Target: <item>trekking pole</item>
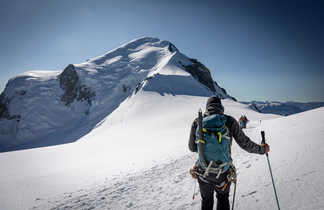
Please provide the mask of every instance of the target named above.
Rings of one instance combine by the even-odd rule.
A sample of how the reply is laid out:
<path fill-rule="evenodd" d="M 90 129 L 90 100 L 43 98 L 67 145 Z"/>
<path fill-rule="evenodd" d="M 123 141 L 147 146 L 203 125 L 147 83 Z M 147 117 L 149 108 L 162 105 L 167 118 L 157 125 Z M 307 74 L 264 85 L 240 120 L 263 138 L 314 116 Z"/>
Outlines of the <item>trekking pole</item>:
<path fill-rule="evenodd" d="M 234 184 L 235 184 L 234 189 L 233 199 L 232 206 L 232 210 L 234 210 L 235 197 L 236 193 L 236 189 L 237 183 L 235 179 Z"/>
<path fill-rule="evenodd" d="M 195 179 L 194 180 L 194 184 L 195 182 L 194 186 L 194 190 L 192 198 L 193 201 L 195 199 L 196 191 L 196 185 L 197 183 Z"/>
<path fill-rule="evenodd" d="M 275 186 L 273 176 L 271 167 L 267 151 L 266 154 L 268 164 L 271 177 L 272 181 L 272 183 L 274 191 L 277 204 L 278 208 L 278 210 L 280 210 L 279 202 Z M 263 131 L 261 131 L 262 140 L 261 143 L 264 144 L 265 144 L 265 132 Z"/>

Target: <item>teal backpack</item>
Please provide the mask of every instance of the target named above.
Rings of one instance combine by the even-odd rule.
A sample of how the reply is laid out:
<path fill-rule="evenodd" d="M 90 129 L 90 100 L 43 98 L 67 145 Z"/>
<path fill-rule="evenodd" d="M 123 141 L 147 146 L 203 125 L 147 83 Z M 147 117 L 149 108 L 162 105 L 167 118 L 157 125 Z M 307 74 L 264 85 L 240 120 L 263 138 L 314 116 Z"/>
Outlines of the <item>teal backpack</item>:
<path fill-rule="evenodd" d="M 196 135 L 197 137 L 196 142 L 198 145 L 199 163 L 202 168 L 208 172 L 208 170 L 213 171 L 209 169 L 214 169 L 218 174 L 222 173 L 226 171 L 230 168 L 231 164 L 231 142 L 228 131 L 227 127 L 225 125 L 227 118 L 225 115 L 219 114 L 214 114 L 203 118 L 200 110 L 198 120 L 198 126 L 196 130 Z"/>

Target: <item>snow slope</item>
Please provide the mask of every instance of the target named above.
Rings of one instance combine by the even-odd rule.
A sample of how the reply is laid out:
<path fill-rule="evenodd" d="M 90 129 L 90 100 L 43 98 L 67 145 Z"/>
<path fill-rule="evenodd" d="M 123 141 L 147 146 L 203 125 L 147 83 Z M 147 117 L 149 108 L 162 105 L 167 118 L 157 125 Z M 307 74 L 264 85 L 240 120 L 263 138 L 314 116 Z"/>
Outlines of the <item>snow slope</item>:
<path fill-rule="evenodd" d="M 125 101 L 95 129 L 75 143 L 6 153 L 0 153 L 0 161 L 3 171 L 0 178 L 0 191 L 1 209 L 24 209 L 36 206 L 44 199 L 68 192 L 74 192 L 81 189 L 86 189 L 94 183 L 101 184 L 107 179 L 109 183 L 114 179 L 120 179 L 128 173 L 138 173 L 153 166 L 168 163 L 189 154 L 187 147 L 187 140 L 191 122 L 195 118 L 197 110 L 205 104 L 207 97 L 165 94 L 164 96 L 156 92 L 142 90 Z M 228 100 L 224 100 L 225 107 L 237 118 L 242 113 L 247 113 L 251 121 L 261 118 L 273 118 L 273 115 L 264 115 L 250 110 L 244 105 Z M 183 169 L 185 174 L 188 169 Z M 259 122 L 255 121 L 251 126 Z"/>
<path fill-rule="evenodd" d="M 280 203 L 282 209 L 318 210 L 324 208 L 323 195 L 324 191 L 322 175 L 324 171 L 323 160 L 323 155 L 324 150 L 319 137 L 324 133 L 323 108 L 314 110 L 284 118 L 262 120 L 261 125 L 254 121 L 245 131 L 252 138 L 256 140 L 260 139 L 260 131 L 265 130 L 267 140 L 271 145 L 270 159 Z M 106 180 L 102 183 L 48 198 L 41 198 L 35 202 L 35 209 L 153 209 L 200 209 L 200 197 L 196 188 L 196 197 L 193 201 L 194 182 L 188 173 L 188 169 L 196 161 L 196 156 L 185 151 L 169 160 L 153 165 L 145 170 L 130 173 Z M 237 197 L 235 209 L 263 209 L 268 210 L 277 209 L 265 156 L 250 154 L 242 150 L 234 143 L 233 150 L 235 164 L 238 169 L 238 178 Z M 225 102 L 228 113 L 247 110 L 232 102 Z M 305 128 L 305 122 L 313 122 L 314 126 Z M 184 139 L 182 148 L 187 145 Z M 248 113 L 252 118 L 254 114 Z"/>
<path fill-rule="evenodd" d="M 268 141 L 272 146 L 272 152 L 269 154 L 276 183 L 280 203 L 282 209 L 324 209 L 323 197 L 324 189 L 324 183 L 322 174 L 324 173 L 323 157 L 324 148 L 322 142 L 324 131 L 324 107 L 313 110 L 274 120 L 264 121 L 258 129 L 251 130 L 250 135 L 257 137 L 261 130 L 265 130 Z M 248 186 L 241 193 L 248 195 L 249 192 L 258 191 L 251 196 L 246 196 L 241 203 L 240 208 L 246 209 L 256 202 L 253 208 L 258 209 L 263 209 L 263 205 L 270 209 L 276 209 L 275 201 L 270 178 L 265 161 L 265 156 L 256 161 L 250 161 L 251 167 L 248 171 L 242 173 L 241 183 Z M 257 179 L 257 182 L 250 178 L 251 175 Z"/>
<path fill-rule="evenodd" d="M 194 183 L 187 172 L 195 161 L 196 155 L 188 152 L 187 143 L 191 121 L 195 118 L 198 108 L 204 106 L 207 97 L 183 95 L 161 94 L 154 91 L 141 91 L 125 101 L 95 129 L 75 143 L 0 154 L 0 162 L 2 169 L 0 180 L 0 209 L 9 209 L 140 209 L 199 209 L 199 194 L 193 202 L 192 197 Z M 322 209 L 324 205 L 323 198 L 323 183 L 321 174 L 324 172 L 321 139 L 324 132 L 323 108 L 318 109 L 286 117 L 258 113 L 250 109 L 245 105 L 229 100 L 223 100 L 226 112 L 237 118 L 242 114 L 246 114 L 251 121 L 245 131 L 254 141 L 260 141 L 260 131 L 265 130 L 267 139 L 271 146 L 270 158 L 282 209 Z M 275 209 L 275 202 L 265 156 L 250 154 L 242 150 L 234 143 L 233 148 L 233 155 L 239 174 L 236 209 Z M 305 122 L 309 122 L 313 126 L 305 126 Z"/>

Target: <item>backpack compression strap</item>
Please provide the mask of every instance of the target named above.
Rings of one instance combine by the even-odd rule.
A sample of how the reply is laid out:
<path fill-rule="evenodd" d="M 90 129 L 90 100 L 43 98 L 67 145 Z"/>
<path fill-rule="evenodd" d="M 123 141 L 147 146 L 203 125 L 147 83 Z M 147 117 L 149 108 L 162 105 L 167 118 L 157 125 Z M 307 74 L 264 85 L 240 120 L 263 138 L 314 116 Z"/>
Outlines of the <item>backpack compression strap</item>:
<path fill-rule="evenodd" d="M 217 136 L 218 137 L 218 141 L 221 145 L 222 139 L 222 133 L 218 131 L 219 132 L 214 131 L 204 128 L 202 128 L 202 132 L 205 133 L 206 133 Z"/>
<path fill-rule="evenodd" d="M 207 143 L 203 140 L 203 133 L 202 122 L 203 120 L 202 111 L 203 110 L 199 109 L 198 116 L 199 135 L 198 141 L 199 147 L 199 151 L 200 151 L 199 153 L 200 159 L 202 163 L 205 168 L 208 166 L 207 163 L 206 158 L 205 160 L 203 149 L 204 151 L 203 144 Z"/>

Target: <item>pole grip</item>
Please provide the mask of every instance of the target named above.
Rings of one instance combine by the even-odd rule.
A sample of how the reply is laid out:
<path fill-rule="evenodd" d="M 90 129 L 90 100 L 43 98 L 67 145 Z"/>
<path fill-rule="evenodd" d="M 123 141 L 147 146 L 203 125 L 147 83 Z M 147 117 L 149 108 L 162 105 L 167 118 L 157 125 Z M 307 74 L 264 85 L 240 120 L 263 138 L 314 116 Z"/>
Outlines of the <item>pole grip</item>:
<path fill-rule="evenodd" d="M 265 144 L 265 132 L 263 131 L 261 131 L 261 135 L 262 139 L 261 144 Z"/>

